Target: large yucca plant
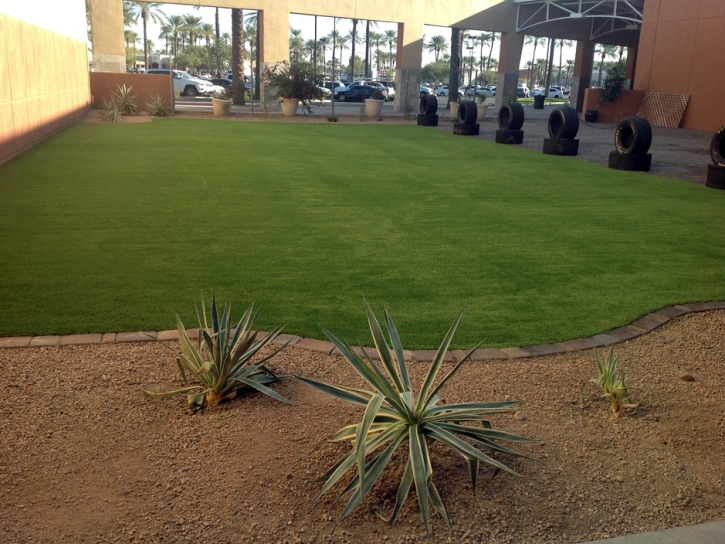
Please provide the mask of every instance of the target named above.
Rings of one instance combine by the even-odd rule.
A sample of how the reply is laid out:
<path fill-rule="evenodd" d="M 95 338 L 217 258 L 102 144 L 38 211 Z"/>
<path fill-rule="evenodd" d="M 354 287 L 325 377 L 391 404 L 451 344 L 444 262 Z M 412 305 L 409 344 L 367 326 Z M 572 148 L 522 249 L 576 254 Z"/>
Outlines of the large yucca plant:
<path fill-rule="evenodd" d="M 139 104 L 137 100 L 139 94 L 133 92 L 133 87 L 124 85 L 118 85 L 116 92 L 112 93 L 112 99 L 117 105 L 120 110 L 124 115 L 131 116 L 138 115 L 140 110 Z"/>
<path fill-rule="evenodd" d="M 231 306 L 226 303 L 220 315 L 214 295 L 212 298 L 210 316 L 211 328 L 207 319 L 206 310 L 203 299 L 200 308 L 196 307 L 199 329 L 198 348 L 193 345 L 179 316 L 177 314 L 177 325 L 182 352 L 177 357 L 178 369 L 187 384 L 187 373 L 192 375 L 200 383 L 183 389 L 162 393 L 157 393 L 149 390 L 145 392 L 158 401 L 185 393 L 196 392 L 188 395 L 189 406 L 193 409 L 201 408 L 205 401 L 208 406 L 214 406 L 223 400 L 234 398 L 239 390 L 245 388 L 252 388 L 284 403 L 291 404 L 290 402 L 265 385 L 277 381 L 278 377 L 262 364 L 286 347 L 286 345 L 252 365 L 251 360 L 261 349 L 268 345 L 279 335 L 285 325 L 280 325 L 260 339 L 255 341 L 256 332 L 252 328 L 258 312 L 254 312 L 254 304 L 250 305 L 234 330 L 231 321 Z"/>
<path fill-rule="evenodd" d="M 491 465 L 498 471 L 515 472 L 494 458 L 499 453 L 524 456 L 501 445 L 497 441 L 528 442 L 526 438 L 493 429 L 491 423 L 483 417 L 488 414 L 512 412 L 520 401 L 502 402 L 477 402 L 446 405 L 438 393 L 469 358 L 473 350 L 434 386 L 444 357 L 461 318 L 459 314 L 441 344 L 416 398 L 405 362 L 403 349 L 396 327 L 386 309 L 384 315 L 392 350 L 389 346 L 377 319 L 366 301 L 368 323 L 385 374 L 371 358 L 358 356 L 347 341 L 334 335 L 323 327 L 323 331 L 366 382 L 372 386 L 372 391 L 332 385 L 301 377 L 302 381 L 336 398 L 366 407 L 362 422 L 342 428 L 331 440 L 352 440 L 353 449 L 318 480 L 325 482 L 313 503 L 338 482 L 350 468 L 357 473 L 343 490 L 338 499 L 351 494 L 340 519 L 344 518 L 358 506 L 381 476 L 396 449 L 404 445 L 408 450 L 408 457 L 392 513 L 386 521 L 392 524 L 396 519 L 413 483 L 414 483 L 425 528 L 429 533 L 429 501 L 448 524 L 445 508 L 434 483 L 429 451 L 430 445 L 437 441 L 450 447 L 466 459 L 474 492 L 480 463 Z"/>
<path fill-rule="evenodd" d="M 149 97 L 149 101 L 147 104 L 148 110 L 151 116 L 162 117 L 166 117 L 170 116 L 171 109 L 166 103 L 163 97 L 159 94 Z"/>
<path fill-rule="evenodd" d="M 125 120 L 122 112 L 114 100 L 103 99 L 102 103 L 101 112 L 101 116 L 103 121 L 108 122 L 124 122 Z"/>

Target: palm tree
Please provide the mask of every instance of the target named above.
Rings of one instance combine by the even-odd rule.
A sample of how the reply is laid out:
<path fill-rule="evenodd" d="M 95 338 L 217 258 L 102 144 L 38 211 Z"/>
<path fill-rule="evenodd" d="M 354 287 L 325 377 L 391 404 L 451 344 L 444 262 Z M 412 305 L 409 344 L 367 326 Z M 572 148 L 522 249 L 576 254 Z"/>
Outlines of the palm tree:
<path fill-rule="evenodd" d="M 340 73 L 340 80 L 342 77 L 342 66 L 343 50 L 347 50 L 350 39 L 348 36 L 343 36 L 338 34 L 337 38 L 337 42 L 339 46 L 340 50 L 340 55 L 338 60 Z M 334 72 L 333 75 L 334 77 Z"/>
<path fill-rule="evenodd" d="M 361 42 L 358 35 L 357 37 L 357 29 L 358 19 L 352 19 L 352 29 L 348 36 L 350 40 L 351 46 L 350 69 L 349 74 L 350 82 L 354 81 L 354 70 L 355 52 L 355 48 L 356 44 Z"/>
<path fill-rule="evenodd" d="M 123 5 L 123 15 L 124 27 L 126 27 L 136 23 L 137 21 L 137 16 L 134 16 L 133 8 L 130 1 L 124 0 Z"/>
<path fill-rule="evenodd" d="M 389 56 L 390 54 L 389 60 L 390 64 L 389 66 L 392 70 L 393 66 L 393 45 L 395 45 L 397 50 L 397 32 L 394 30 L 386 30 L 384 33 L 385 40 L 387 41 L 389 48 Z"/>
<path fill-rule="evenodd" d="M 480 48 L 479 57 L 479 68 L 482 73 L 484 69 L 483 56 L 483 49 L 484 45 L 488 44 L 492 37 L 492 34 L 485 33 L 481 33 L 475 38 L 475 42 L 479 44 Z"/>
<path fill-rule="evenodd" d="M 244 95 L 245 91 L 243 66 L 244 56 L 244 46 L 245 42 L 244 33 L 243 9 L 233 8 L 232 11 L 232 93 L 233 103 L 240 105 L 245 105 L 245 100 Z"/>
<path fill-rule="evenodd" d="M 207 23 L 203 23 L 200 28 L 199 34 L 205 41 L 207 49 L 208 51 L 210 48 L 212 39 L 215 35 L 215 28 L 213 24 Z"/>
<path fill-rule="evenodd" d="M 299 29 L 294 29 L 290 27 L 289 47 L 290 49 L 290 58 L 294 57 L 294 63 L 299 62 L 300 54 L 303 54 L 304 50 L 304 41 L 302 37 L 302 31 Z"/>
<path fill-rule="evenodd" d="M 204 19 L 200 16 L 196 16 L 188 14 L 183 16 L 184 22 L 185 30 L 189 33 L 190 45 L 196 45 L 196 38 L 201 32 L 201 24 Z"/>
<path fill-rule="evenodd" d="M 158 38 L 165 40 L 165 54 L 168 55 L 169 43 L 170 39 L 173 37 L 170 31 L 170 26 L 166 23 L 162 24 Z"/>
<path fill-rule="evenodd" d="M 148 66 L 148 50 L 147 23 L 149 19 L 156 23 L 161 23 L 165 15 L 160 8 L 161 4 L 157 2 L 129 1 L 130 12 L 136 21 L 141 17 L 143 24 L 144 66 Z"/>
<path fill-rule="evenodd" d="M 371 38 L 371 31 L 370 33 L 371 26 L 377 29 L 378 25 L 377 21 L 366 20 L 365 51 L 365 60 L 364 77 L 367 78 L 369 73 L 370 66 Z"/>
<path fill-rule="evenodd" d="M 380 70 L 380 46 L 382 45 L 384 37 L 382 34 L 375 32 L 370 32 L 370 39 L 371 45 L 374 45 L 376 49 L 376 70 L 379 74 Z"/>
<path fill-rule="evenodd" d="M 250 44 L 250 55 L 254 62 L 254 83 L 255 87 L 254 92 L 254 97 L 259 96 L 261 83 L 260 72 L 261 69 L 259 59 L 259 49 L 257 46 L 259 42 L 258 11 L 254 10 L 255 11 L 248 11 L 242 15 L 246 24 L 245 31 Z"/>
<path fill-rule="evenodd" d="M 601 55 L 601 59 L 599 69 L 599 73 L 598 80 L 599 78 L 598 86 L 601 87 L 602 83 L 602 72 L 604 63 L 607 57 L 614 57 L 617 47 L 612 45 L 598 44 L 595 50 L 595 55 Z"/>
<path fill-rule="evenodd" d="M 309 39 L 304 41 L 302 47 L 302 52 L 309 56 L 310 62 L 313 62 L 314 57 L 317 44 L 314 39 Z"/>
<path fill-rule="evenodd" d="M 166 16 L 168 31 L 173 37 L 174 47 L 173 53 L 175 57 L 178 55 L 178 39 L 184 27 L 184 22 L 183 17 L 179 16 Z"/>
<path fill-rule="evenodd" d="M 559 87 L 561 84 L 562 63 L 563 59 L 563 47 L 573 47 L 573 40 L 568 40 L 560 39 L 558 40 L 560 52 L 559 66 L 558 77 L 558 81 Z"/>
<path fill-rule="evenodd" d="M 431 38 L 426 45 L 426 49 L 430 52 L 434 52 L 435 62 L 438 62 L 439 56 L 442 52 L 448 52 L 448 43 L 445 37 L 441 35 L 436 35 Z"/>
<path fill-rule="evenodd" d="M 135 31 L 129 30 L 124 30 L 124 37 L 126 48 L 130 48 L 132 43 L 135 46 L 139 41 L 138 35 Z"/>
<path fill-rule="evenodd" d="M 531 61 L 527 61 L 525 65 L 525 67 L 528 71 L 529 74 L 528 78 L 529 82 L 531 82 L 533 77 L 533 70 L 535 66 L 535 64 Z"/>
<path fill-rule="evenodd" d="M 326 74 L 326 52 L 329 47 L 329 38 L 322 36 L 318 41 L 318 50 L 322 53 L 322 57 L 323 75 L 324 77 Z"/>
<path fill-rule="evenodd" d="M 493 48 L 496 41 L 501 39 L 500 38 L 500 34 L 494 32 L 489 35 L 491 36 L 490 43 L 490 48 L 487 63 L 487 71 L 491 71 L 491 66 L 492 60 L 491 60 Z M 498 60 L 495 65 L 498 66 Z"/>
<path fill-rule="evenodd" d="M 532 64 L 536 65 L 536 51 L 538 44 L 543 46 L 546 42 L 546 38 L 543 37 L 527 36 L 525 40 L 525 44 L 528 45 L 533 44 L 534 48 L 532 56 Z M 534 86 L 534 82 L 530 80 L 529 84 L 532 88 Z"/>

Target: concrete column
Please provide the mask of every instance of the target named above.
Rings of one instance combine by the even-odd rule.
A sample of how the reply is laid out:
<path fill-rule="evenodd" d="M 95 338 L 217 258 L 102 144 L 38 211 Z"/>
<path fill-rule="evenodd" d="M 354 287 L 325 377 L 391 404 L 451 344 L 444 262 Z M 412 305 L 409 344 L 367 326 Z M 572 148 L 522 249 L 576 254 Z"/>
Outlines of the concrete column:
<path fill-rule="evenodd" d="M 126 64 L 123 19 L 122 1 L 117 0 L 90 0 L 91 22 L 91 32 L 93 52 L 92 65 L 95 72 L 126 72 Z"/>
<path fill-rule="evenodd" d="M 521 57 L 524 41 L 524 36 L 522 33 L 510 32 L 501 32 L 499 64 L 497 79 L 497 85 L 495 101 L 495 105 L 497 110 L 512 97 L 516 97 L 520 70 Z"/>
<path fill-rule="evenodd" d="M 595 42 L 579 40 L 577 44 L 575 59 L 574 73 L 570 100 L 571 106 L 581 113 L 583 108 L 585 90 L 591 86 L 591 78 L 593 69 Z"/>
<path fill-rule="evenodd" d="M 631 90 L 634 86 L 634 76 L 635 78 L 638 49 L 637 47 L 630 46 L 627 50 L 627 58 L 625 72 L 625 78 L 627 82 L 626 86 Z"/>
<path fill-rule="evenodd" d="M 259 35 L 259 46 L 261 75 L 266 67 L 271 67 L 281 62 L 289 61 L 289 15 L 288 2 L 284 0 L 271 0 L 266 3 L 268 9 L 260 10 L 258 15 Z M 265 84 L 263 79 L 260 84 L 260 92 L 261 100 L 266 103 L 269 109 L 273 111 L 281 109 L 278 101 L 272 98 L 275 90 Z"/>
<path fill-rule="evenodd" d="M 396 94 L 394 104 L 394 111 L 404 113 L 408 107 L 411 114 L 419 113 L 421 70 L 423 47 L 423 24 L 414 23 L 398 23 L 398 38 L 395 77 Z"/>

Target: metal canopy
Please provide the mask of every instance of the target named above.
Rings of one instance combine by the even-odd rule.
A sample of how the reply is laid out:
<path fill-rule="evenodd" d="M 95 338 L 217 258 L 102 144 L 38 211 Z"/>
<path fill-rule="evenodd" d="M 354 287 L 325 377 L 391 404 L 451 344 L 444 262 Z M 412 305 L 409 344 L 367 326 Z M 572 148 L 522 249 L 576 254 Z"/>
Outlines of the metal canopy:
<path fill-rule="evenodd" d="M 524 31 L 533 27 L 551 22 L 570 20 L 591 19 L 590 41 L 613 32 L 625 30 L 639 30 L 642 22 L 642 15 L 645 0 L 513 0 L 517 7 L 517 32 Z"/>

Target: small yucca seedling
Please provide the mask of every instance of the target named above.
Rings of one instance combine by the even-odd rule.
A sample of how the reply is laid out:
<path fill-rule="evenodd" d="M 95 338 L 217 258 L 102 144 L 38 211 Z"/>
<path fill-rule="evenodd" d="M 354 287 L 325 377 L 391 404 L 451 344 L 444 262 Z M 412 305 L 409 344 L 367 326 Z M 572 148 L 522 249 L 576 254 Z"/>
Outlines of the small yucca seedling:
<path fill-rule="evenodd" d="M 365 359 L 357 355 L 348 342 L 335 336 L 323 327 L 323 331 L 366 382 L 372 386 L 373 391 L 331 385 L 306 378 L 298 378 L 323 392 L 339 399 L 366 407 L 362 422 L 342 428 L 331 440 L 352 440 L 352 450 L 318 480 L 325 482 L 313 503 L 332 487 L 351 469 L 357 472 L 337 499 L 351 495 L 340 519 L 344 518 L 358 506 L 381 476 L 396 450 L 403 445 L 409 453 L 392 513 L 386 521 L 392 524 L 396 519 L 411 488 L 414 483 L 425 528 L 429 533 L 429 502 L 448 524 L 448 519 L 442 500 L 434 483 L 429 448 L 436 441 L 449 446 L 467 461 L 474 493 L 480 463 L 494 466 L 494 475 L 501 470 L 517 475 L 514 471 L 494 458 L 497 453 L 526 456 L 500 445 L 498 441 L 529 442 L 526 438 L 496 430 L 484 416 L 488 414 L 513 412 L 520 401 L 502 402 L 479 402 L 445 405 L 438 392 L 469 358 L 477 346 L 434 386 L 445 355 L 461 317 L 460 313 L 439 348 L 416 399 L 409 376 L 399 335 L 391 317 L 386 310 L 384 316 L 392 351 L 376 318 L 366 301 L 368 324 L 386 375 L 365 353 Z"/>
<path fill-rule="evenodd" d="M 196 308 L 199 325 L 198 348 L 193 345 L 179 316 L 177 314 L 177 324 L 182 353 L 177 356 L 178 367 L 183 379 L 187 383 L 187 373 L 192 374 L 200 384 L 164 393 L 158 393 L 146 390 L 147 394 L 160 401 L 173 396 L 196 391 L 188 396 L 189 406 L 193 409 L 200 409 L 206 400 L 207 406 L 214 406 L 223 400 L 234 398 L 239 390 L 245 388 L 252 388 L 286 404 L 292 403 L 264 385 L 277 381 L 278 377 L 262 364 L 286 347 L 286 345 L 252 365 L 251 360 L 260 350 L 271 343 L 285 326 L 280 325 L 260 339 L 255 341 L 256 331 L 251 329 L 258 313 L 254 311 L 254 304 L 250 305 L 234 330 L 231 324 L 231 307 L 226 303 L 220 316 L 214 296 L 212 296 L 211 311 L 211 328 L 208 323 L 205 306 L 202 299 L 201 310 Z"/>
<path fill-rule="evenodd" d="M 112 94 L 113 101 L 116 103 L 121 112 L 125 115 L 133 116 L 138 114 L 140 110 L 139 107 L 139 103 L 137 102 L 138 94 L 133 92 L 133 87 L 124 85 L 118 85 L 116 92 Z"/>
<path fill-rule="evenodd" d="M 170 114 L 170 108 L 160 94 L 150 97 L 149 101 L 147 105 L 148 106 L 150 115 L 158 117 L 168 117 Z"/>
<path fill-rule="evenodd" d="M 595 355 L 598 374 L 598 378 L 589 380 L 598 386 L 602 392 L 602 395 L 596 399 L 609 400 L 614 418 L 619 418 L 621 408 L 635 406 L 624 402 L 630 399 L 630 394 L 627 389 L 625 382 L 625 375 L 623 371 L 617 372 L 617 367 L 620 357 L 614 355 L 614 350 L 611 346 L 606 362 L 603 364 L 598 353 L 595 349 Z"/>
<path fill-rule="evenodd" d="M 103 99 L 101 110 L 101 116 L 103 121 L 108 122 L 124 122 L 125 120 L 122 112 L 117 105 L 114 100 Z"/>

